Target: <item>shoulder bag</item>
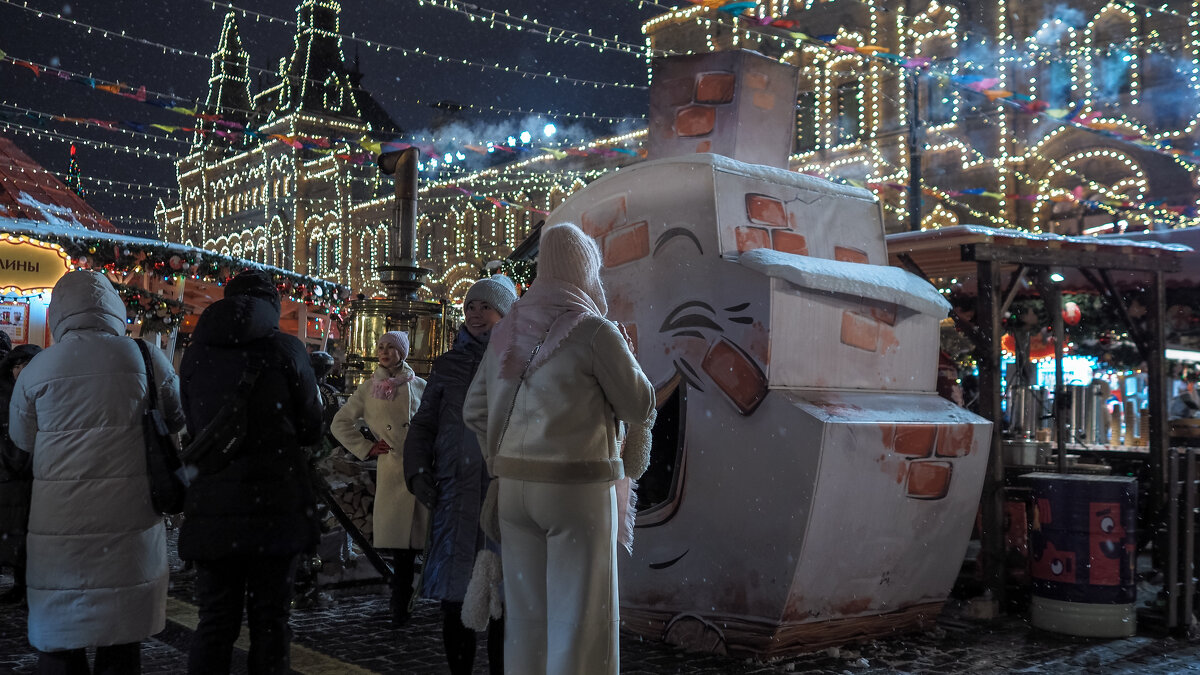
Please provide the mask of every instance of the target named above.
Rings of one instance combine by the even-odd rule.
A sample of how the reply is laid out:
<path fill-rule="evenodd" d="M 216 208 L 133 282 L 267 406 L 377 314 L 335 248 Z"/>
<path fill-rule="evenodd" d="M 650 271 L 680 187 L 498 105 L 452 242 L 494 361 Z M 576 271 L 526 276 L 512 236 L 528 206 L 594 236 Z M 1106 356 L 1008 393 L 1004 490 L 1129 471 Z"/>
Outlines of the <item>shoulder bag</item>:
<path fill-rule="evenodd" d="M 158 388 L 148 348 L 141 339 L 135 340 L 142 355 L 147 383 L 147 404 L 142 420 L 142 425 L 145 447 L 147 472 L 149 480 L 151 504 L 156 512 L 163 515 L 174 515 L 183 511 L 186 493 L 186 485 L 176 444 L 167 427 L 158 406 Z"/>
<path fill-rule="evenodd" d="M 263 364 L 251 362 L 247 367 L 237 385 L 233 397 L 224 404 L 206 426 L 184 448 L 180 456 L 184 465 L 206 475 L 221 471 L 232 462 L 246 437 L 249 427 L 247 409 L 250 394 L 263 368 Z"/>

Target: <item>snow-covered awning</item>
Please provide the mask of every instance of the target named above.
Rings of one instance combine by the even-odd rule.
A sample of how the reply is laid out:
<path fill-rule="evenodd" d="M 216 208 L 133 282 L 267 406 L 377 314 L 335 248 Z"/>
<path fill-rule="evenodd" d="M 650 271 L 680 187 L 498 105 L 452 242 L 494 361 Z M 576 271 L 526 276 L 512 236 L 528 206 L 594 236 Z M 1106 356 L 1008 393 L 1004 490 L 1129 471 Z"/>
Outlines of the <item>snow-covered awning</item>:
<path fill-rule="evenodd" d="M 739 262 L 743 265 L 768 276 L 782 279 L 803 288 L 849 295 L 898 304 L 918 312 L 944 318 L 952 306 L 932 285 L 913 274 L 896 267 L 847 262 L 779 252 L 771 249 L 755 249 L 740 255 Z"/>

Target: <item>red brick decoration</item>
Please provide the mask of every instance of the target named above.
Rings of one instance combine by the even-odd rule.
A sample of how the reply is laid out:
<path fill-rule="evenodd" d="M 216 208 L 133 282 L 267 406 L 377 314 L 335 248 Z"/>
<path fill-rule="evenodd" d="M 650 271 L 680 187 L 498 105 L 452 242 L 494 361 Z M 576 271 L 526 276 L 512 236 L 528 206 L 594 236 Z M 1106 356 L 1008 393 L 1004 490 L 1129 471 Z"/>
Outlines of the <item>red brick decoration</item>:
<path fill-rule="evenodd" d="M 835 246 L 835 260 L 849 262 L 866 264 L 869 262 L 867 254 L 862 250 L 841 246 Z"/>
<path fill-rule="evenodd" d="M 740 226 L 735 228 L 735 233 L 737 248 L 739 253 L 743 253 L 747 251 L 762 248 L 771 248 L 770 232 L 765 228 L 753 227 L 744 227 Z"/>
<path fill-rule="evenodd" d="M 693 105 L 679 109 L 676 113 L 675 124 L 676 133 L 680 136 L 685 137 L 703 136 L 711 133 L 715 127 L 715 109 L 707 106 Z"/>
<path fill-rule="evenodd" d="M 605 267 L 611 268 L 631 262 L 648 256 L 650 252 L 648 224 L 645 220 L 626 227 L 618 228 L 605 237 L 602 245 L 604 262 Z"/>
<path fill-rule="evenodd" d="M 613 229 L 626 223 L 626 198 L 624 194 L 619 194 L 598 203 L 582 215 L 580 226 L 585 233 L 595 238 L 599 238 L 608 233 Z"/>
<path fill-rule="evenodd" d="M 702 368 L 734 404 L 742 415 L 750 415 L 767 395 L 767 378 L 754 360 L 740 348 L 723 336 L 712 345 L 702 361 Z"/>
<path fill-rule="evenodd" d="M 754 90 L 761 90 L 766 89 L 769 83 L 769 78 L 766 74 L 757 72 L 747 72 L 745 75 L 745 83 L 748 88 Z"/>
<path fill-rule="evenodd" d="M 869 312 L 871 317 L 887 325 L 892 326 L 896 325 L 897 313 L 897 305 L 894 303 L 887 303 L 881 306 L 871 306 Z"/>
<path fill-rule="evenodd" d="M 930 456 L 934 453 L 938 432 L 938 426 L 933 424 L 896 424 L 893 440 L 893 451 L 898 454 L 913 457 L 925 458 Z"/>
<path fill-rule="evenodd" d="M 697 144 L 695 152 L 698 153 L 706 153 L 711 152 L 712 146 L 712 142 L 708 139 Z"/>
<path fill-rule="evenodd" d="M 840 337 L 841 343 L 870 352 L 877 352 L 879 340 L 879 322 L 871 318 L 851 311 L 843 311 Z"/>
<path fill-rule="evenodd" d="M 961 424 L 957 425 L 948 425 L 943 428 L 938 441 L 936 454 L 940 457 L 958 457 L 967 456 L 972 450 L 974 431 L 974 426 L 969 424 Z"/>
<path fill-rule="evenodd" d="M 907 496 L 918 499 L 940 499 L 945 497 L 948 492 L 952 471 L 952 466 L 949 462 L 927 461 L 918 461 L 910 463 L 907 475 Z"/>
<path fill-rule="evenodd" d="M 808 255 L 807 245 L 805 236 L 796 233 L 788 230 L 771 230 L 773 244 L 773 248 L 777 251 L 799 255 Z"/>
<path fill-rule="evenodd" d="M 697 75 L 695 101 L 699 103 L 718 104 L 733 102 L 736 80 L 735 74 L 728 72 L 710 72 Z"/>
<path fill-rule="evenodd" d="M 781 200 L 763 194 L 747 193 L 745 199 L 747 218 L 750 222 L 771 227 L 788 227 L 788 220 L 786 210 Z"/>

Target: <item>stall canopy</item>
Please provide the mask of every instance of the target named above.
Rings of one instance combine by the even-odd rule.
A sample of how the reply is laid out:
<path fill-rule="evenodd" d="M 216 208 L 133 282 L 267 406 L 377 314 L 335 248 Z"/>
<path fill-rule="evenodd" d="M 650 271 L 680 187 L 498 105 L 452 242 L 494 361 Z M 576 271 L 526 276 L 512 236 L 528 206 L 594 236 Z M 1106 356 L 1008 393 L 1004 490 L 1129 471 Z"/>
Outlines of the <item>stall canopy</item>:
<path fill-rule="evenodd" d="M 93 269 L 104 272 L 116 286 L 129 308 L 129 320 L 143 332 L 168 332 L 178 329 L 188 332 L 198 316 L 210 303 L 223 297 L 223 283 L 243 269 L 260 269 L 272 276 L 283 300 L 280 329 L 310 342 L 324 339 L 334 327 L 334 321 L 349 296 L 349 287 L 256 262 L 213 253 L 202 249 L 167 242 L 19 219 L 0 217 L 0 236 L 20 237 L 60 247 L 68 257 L 70 269 Z M 0 269 L 0 288 L 9 286 Z"/>

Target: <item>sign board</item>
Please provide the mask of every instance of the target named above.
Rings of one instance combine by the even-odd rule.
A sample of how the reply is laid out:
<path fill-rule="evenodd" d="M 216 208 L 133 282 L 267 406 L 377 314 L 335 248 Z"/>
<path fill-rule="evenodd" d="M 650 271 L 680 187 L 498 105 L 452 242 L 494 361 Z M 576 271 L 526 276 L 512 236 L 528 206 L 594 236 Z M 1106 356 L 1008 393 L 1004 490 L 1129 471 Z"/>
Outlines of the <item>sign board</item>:
<path fill-rule="evenodd" d="M 0 331 L 7 332 L 13 345 L 27 344 L 29 340 L 29 304 L 22 302 L 0 302 Z"/>
<path fill-rule="evenodd" d="M 60 245 L 38 241 L 22 235 L 0 233 L 0 293 L 9 294 L 36 294 L 51 289 L 59 279 L 71 269 L 70 258 Z"/>

